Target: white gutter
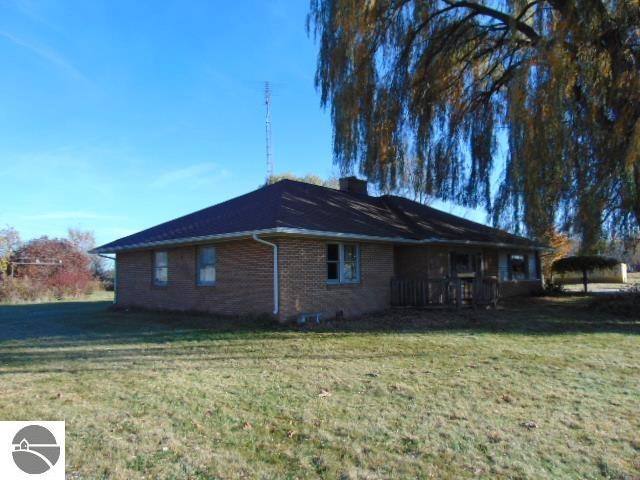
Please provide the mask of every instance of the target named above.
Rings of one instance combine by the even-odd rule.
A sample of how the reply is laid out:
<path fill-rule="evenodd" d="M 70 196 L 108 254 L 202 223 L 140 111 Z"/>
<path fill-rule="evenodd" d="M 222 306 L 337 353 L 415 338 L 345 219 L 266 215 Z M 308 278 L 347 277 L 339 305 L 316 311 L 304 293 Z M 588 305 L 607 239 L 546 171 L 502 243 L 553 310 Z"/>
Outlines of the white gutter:
<path fill-rule="evenodd" d="M 278 248 L 277 244 L 266 241 L 258 237 L 258 233 L 254 232 L 252 235 L 253 239 L 258 242 L 272 247 L 273 249 L 273 301 L 274 305 L 273 314 L 276 315 L 279 313 L 279 286 L 278 263 Z"/>
<path fill-rule="evenodd" d="M 549 247 L 537 246 L 531 246 L 502 242 L 490 242 L 467 240 L 450 240 L 438 238 L 409 239 L 402 237 L 386 237 L 326 231 L 320 231 L 304 229 L 283 227 L 276 227 L 274 233 L 284 234 L 330 238 L 339 238 L 355 240 L 365 240 L 397 243 L 415 245 L 432 245 L 436 244 L 457 245 L 465 245 L 512 248 L 516 248 L 522 250 L 549 250 Z"/>
<path fill-rule="evenodd" d="M 387 242 L 402 244 L 417 245 L 443 244 L 448 245 L 466 245 L 505 248 L 514 248 L 522 250 L 550 250 L 550 247 L 521 245 L 516 243 L 475 241 L 469 240 L 450 240 L 437 238 L 415 239 L 409 239 L 401 237 L 389 237 L 347 233 L 284 227 L 276 227 L 267 229 L 219 234 L 159 241 L 130 244 L 122 247 L 100 248 L 94 249 L 89 253 L 112 253 L 123 251 L 166 246 L 175 246 L 202 243 L 210 241 L 222 241 L 232 239 L 252 237 L 256 234 L 280 234 L 327 238 L 338 238 L 352 240 Z"/>

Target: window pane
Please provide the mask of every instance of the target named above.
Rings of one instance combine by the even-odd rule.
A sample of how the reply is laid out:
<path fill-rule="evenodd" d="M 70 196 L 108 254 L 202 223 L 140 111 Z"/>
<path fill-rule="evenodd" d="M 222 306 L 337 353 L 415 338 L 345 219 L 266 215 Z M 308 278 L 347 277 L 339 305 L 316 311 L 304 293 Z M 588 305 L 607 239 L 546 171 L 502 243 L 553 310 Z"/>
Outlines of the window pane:
<path fill-rule="evenodd" d="M 168 281 L 168 253 L 165 251 L 159 251 L 154 253 L 154 282 L 159 285 L 165 285 Z"/>
<path fill-rule="evenodd" d="M 215 247 L 200 247 L 198 250 L 198 283 L 207 285 L 215 283 Z"/>
<path fill-rule="evenodd" d="M 511 275 L 512 279 L 518 280 L 527 278 L 527 256 L 523 255 L 510 255 L 510 265 Z"/>
<path fill-rule="evenodd" d="M 344 250 L 344 262 L 354 262 L 356 261 L 357 253 L 357 249 L 355 245 L 345 245 L 343 246 Z"/>
<path fill-rule="evenodd" d="M 357 280 L 357 270 L 356 263 L 354 262 L 349 262 L 344 264 L 343 269 L 343 277 L 345 281 L 353 281 Z"/>
<path fill-rule="evenodd" d="M 207 265 L 213 265 L 215 261 L 215 252 L 214 247 L 202 247 L 200 250 L 200 266 Z"/>
<path fill-rule="evenodd" d="M 474 271 L 472 263 L 471 255 L 469 254 L 454 253 L 451 255 L 452 265 L 452 274 L 463 273 L 470 273 Z"/>
<path fill-rule="evenodd" d="M 338 261 L 339 259 L 339 245 L 337 244 L 328 244 L 327 247 L 327 260 L 330 261 Z"/>
<path fill-rule="evenodd" d="M 338 280 L 338 263 L 336 262 L 328 262 L 327 267 L 327 276 L 328 280 Z"/>
<path fill-rule="evenodd" d="M 157 267 L 155 270 L 155 282 L 159 284 L 162 284 L 167 283 L 168 279 L 168 268 L 166 267 Z"/>
<path fill-rule="evenodd" d="M 215 267 L 211 266 L 207 266 L 199 268 L 199 282 L 204 283 L 214 283 L 216 278 L 215 277 Z"/>
<path fill-rule="evenodd" d="M 167 267 L 168 265 L 168 255 L 166 251 L 162 251 L 158 252 L 155 252 L 155 266 L 158 267 Z"/>

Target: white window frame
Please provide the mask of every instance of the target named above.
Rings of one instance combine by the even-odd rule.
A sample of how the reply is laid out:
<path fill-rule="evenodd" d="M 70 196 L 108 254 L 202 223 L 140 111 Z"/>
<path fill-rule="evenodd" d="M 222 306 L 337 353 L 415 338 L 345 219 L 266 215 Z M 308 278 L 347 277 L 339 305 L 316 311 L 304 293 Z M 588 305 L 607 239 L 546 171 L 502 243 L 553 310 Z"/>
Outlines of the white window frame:
<path fill-rule="evenodd" d="M 509 280 L 515 282 L 521 281 L 525 281 L 530 279 L 529 265 L 529 258 L 528 254 L 524 253 L 510 253 L 507 257 L 507 264 L 508 268 Z M 519 278 L 515 278 L 513 267 L 513 257 L 522 257 L 522 261 L 524 268 L 524 275 Z"/>
<path fill-rule="evenodd" d="M 153 251 L 153 283 L 155 286 L 164 287 L 168 285 L 169 275 L 169 258 L 168 251 L 164 250 L 159 251 Z M 158 271 L 163 269 L 166 271 L 166 280 L 162 281 L 158 279 Z M 164 265 L 159 265 L 159 256 L 164 254 L 165 260 Z"/>
<path fill-rule="evenodd" d="M 328 279 L 328 266 L 327 269 L 327 284 L 333 285 L 344 284 L 358 284 L 361 280 L 361 261 L 360 248 L 359 244 L 351 243 L 328 242 L 326 245 L 326 262 L 327 266 L 329 262 L 328 255 L 328 245 L 337 245 L 339 255 L 337 264 L 338 266 L 338 279 Z M 351 247 L 355 247 L 355 256 L 356 278 L 352 279 L 346 279 L 344 275 L 345 257 L 344 252 L 345 246 Z"/>
<path fill-rule="evenodd" d="M 512 282 L 535 281 L 540 280 L 540 275 L 537 252 L 533 251 L 504 251 L 499 253 L 499 263 L 498 268 L 500 281 L 505 282 Z M 525 263 L 526 275 L 521 278 L 514 278 L 511 256 L 521 256 L 525 257 Z"/>
<path fill-rule="evenodd" d="M 196 257 L 196 282 L 198 286 L 215 286 L 217 281 L 217 251 L 215 246 L 208 245 L 204 245 L 197 248 Z M 208 266 L 213 266 L 214 281 L 203 281 L 201 278 L 201 269 Z M 211 249 L 213 252 L 213 264 L 205 264 L 201 263 L 201 252 L 206 249 Z"/>

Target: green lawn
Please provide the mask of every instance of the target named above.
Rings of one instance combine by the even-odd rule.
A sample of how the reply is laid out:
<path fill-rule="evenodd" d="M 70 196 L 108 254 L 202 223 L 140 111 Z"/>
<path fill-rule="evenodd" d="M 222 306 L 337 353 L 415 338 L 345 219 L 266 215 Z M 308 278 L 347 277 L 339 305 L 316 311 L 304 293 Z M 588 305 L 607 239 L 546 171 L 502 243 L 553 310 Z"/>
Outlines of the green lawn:
<path fill-rule="evenodd" d="M 64 419 L 67 423 L 67 476 L 74 479 L 347 478 L 425 478 L 636 479 L 640 474 L 640 320 L 592 314 L 581 299 L 523 301 L 493 312 L 402 312 L 313 329 L 257 328 L 255 323 L 166 314 L 109 312 L 105 300 L 0 307 L 0 419 Z"/>

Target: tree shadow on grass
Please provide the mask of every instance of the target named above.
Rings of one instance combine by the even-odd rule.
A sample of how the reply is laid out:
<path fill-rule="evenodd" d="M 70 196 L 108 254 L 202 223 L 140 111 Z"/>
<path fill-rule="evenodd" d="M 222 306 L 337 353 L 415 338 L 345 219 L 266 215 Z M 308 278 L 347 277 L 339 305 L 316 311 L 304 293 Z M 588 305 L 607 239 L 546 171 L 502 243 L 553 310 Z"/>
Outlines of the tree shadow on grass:
<path fill-rule="evenodd" d="M 159 365 L 162 370 L 180 369 L 187 363 L 190 369 L 210 368 L 212 363 L 229 366 L 227 362 L 268 363 L 285 359 L 302 359 L 309 361 L 371 359 L 433 355 L 433 352 L 404 352 L 393 347 L 381 352 L 347 345 L 347 351 L 318 353 L 311 350 L 279 349 L 278 342 L 308 336 L 320 342 L 352 337 L 393 334 L 436 334 L 447 332 L 478 334 L 488 333 L 533 336 L 600 333 L 640 334 L 640 319 L 636 316 L 624 316 L 593 310 L 588 298 L 571 299 L 527 299 L 506 303 L 497 310 L 434 310 L 398 309 L 348 320 L 335 320 L 306 325 L 280 325 L 264 318 L 240 317 L 219 317 L 178 313 L 138 311 L 125 312 L 110 310 L 110 302 L 79 302 L 0 306 L 0 375 L 22 373 L 73 373 L 93 371 L 112 371 Z M 262 341 L 265 348 L 255 348 Z"/>
<path fill-rule="evenodd" d="M 448 331 L 467 331 L 479 333 L 501 333 L 531 335 L 548 335 L 582 333 L 609 333 L 640 334 L 640 315 L 628 315 L 593 309 L 589 297 L 567 298 L 526 298 L 505 302 L 497 309 L 391 309 L 384 312 L 343 320 L 330 319 L 321 322 L 302 325 L 291 323 L 283 325 L 265 316 L 228 317 L 175 312 L 131 311 L 114 311 L 110 302 L 76 302 L 17 305 L 0 305 L 0 353 L 14 348 L 23 349 L 26 340 L 39 348 L 72 346 L 81 343 L 90 343 L 97 346 L 136 343 L 156 344 L 180 341 L 222 340 L 249 341 L 264 338 L 285 340 L 301 333 L 321 333 L 337 335 L 350 335 L 362 332 L 373 334 L 400 333 L 424 333 Z"/>
<path fill-rule="evenodd" d="M 38 342 L 42 340 L 59 346 L 65 342 L 88 341 L 104 339 L 109 343 L 124 343 L 139 342 L 160 343 L 176 340 L 200 339 L 203 334 L 213 334 L 269 331 L 279 327 L 263 318 L 247 317 L 225 317 L 174 312 L 162 312 L 137 310 L 129 311 L 112 310 L 112 302 L 79 301 L 79 302 L 29 304 L 21 305 L 0 305 L 0 342 L 28 340 Z"/>

